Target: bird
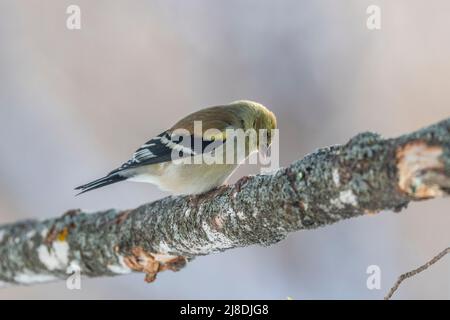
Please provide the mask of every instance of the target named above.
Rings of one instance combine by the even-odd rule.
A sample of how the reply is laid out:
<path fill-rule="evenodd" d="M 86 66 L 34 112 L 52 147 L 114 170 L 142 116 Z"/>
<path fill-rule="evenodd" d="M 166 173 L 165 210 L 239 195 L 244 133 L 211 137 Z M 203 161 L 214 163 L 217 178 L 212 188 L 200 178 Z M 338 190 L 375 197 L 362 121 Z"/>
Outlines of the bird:
<path fill-rule="evenodd" d="M 166 191 L 174 195 L 200 194 L 211 190 L 222 185 L 241 163 L 253 153 L 261 150 L 264 143 L 267 148 L 272 143 L 273 132 L 277 127 L 276 116 L 267 108 L 259 103 L 247 100 L 238 100 L 228 104 L 205 108 L 188 115 L 177 122 L 169 129 L 149 140 L 135 151 L 131 159 L 101 178 L 74 188 L 80 191 L 77 195 L 112 184 L 122 181 L 145 182 L 157 185 L 161 190 Z M 237 144 L 238 135 L 232 133 L 240 131 L 244 133 L 245 148 L 239 150 L 242 151 L 240 157 Z M 253 131 L 258 132 L 263 129 L 267 133 L 265 140 L 256 135 L 256 139 L 248 133 Z M 233 161 L 210 161 L 227 158 L 227 154 L 232 156 Z"/>

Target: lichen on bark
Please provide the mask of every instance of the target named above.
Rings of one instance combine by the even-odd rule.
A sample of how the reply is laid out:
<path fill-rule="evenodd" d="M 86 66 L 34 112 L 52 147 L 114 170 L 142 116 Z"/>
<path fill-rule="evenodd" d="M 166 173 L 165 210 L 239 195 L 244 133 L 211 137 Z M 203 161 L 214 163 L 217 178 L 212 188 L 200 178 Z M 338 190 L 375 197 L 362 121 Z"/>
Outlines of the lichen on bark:
<path fill-rule="evenodd" d="M 43 221 L 29 220 L 0 226 L 0 286 L 15 284 L 28 284 L 65 279 L 74 269 L 89 277 L 110 276 L 136 272 L 145 272 L 147 281 L 153 281 L 158 272 L 169 270 L 177 271 L 194 257 L 251 245 L 271 245 L 283 239 L 292 231 L 317 228 L 349 218 L 385 210 L 399 211 L 412 201 L 450 194 L 450 118 L 434 125 L 394 139 L 384 139 L 375 133 L 362 133 L 351 139 L 347 144 L 323 148 L 271 174 L 244 177 L 234 185 L 224 186 L 201 195 L 169 197 L 127 211 L 109 210 L 93 213 L 71 210 L 60 217 Z"/>

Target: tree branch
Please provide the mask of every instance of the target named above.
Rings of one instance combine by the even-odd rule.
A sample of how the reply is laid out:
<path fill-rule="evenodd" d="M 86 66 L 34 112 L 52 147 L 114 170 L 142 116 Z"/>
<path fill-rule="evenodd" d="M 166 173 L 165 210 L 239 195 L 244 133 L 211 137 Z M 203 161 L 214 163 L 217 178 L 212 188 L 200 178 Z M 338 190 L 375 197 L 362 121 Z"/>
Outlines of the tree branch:
<path fill-rule="evenodd" d="M 442 251 L 435 256 L 430 260 L 421 266 L 415 269 L 405 273 L 400 276 L 399 277 L 396 282 L 385 297 L 384 300 L 388 300 L 392 298 L 393 294 L 397 291 L 402 282 L 408 278 L 412 277 L 423 271 L 424 271 L 444 257 L 444 256 L 450 252 L 450 247 L 448 247 Z"/>
<path fill-rule="evenodd" d="M 193 196 L 169 197 L 126 211 L 110 210 L 89 214 L 79 210 L 71 210 L 58 218 L 41 221 L 24 221 L 0 227 L 0 284 L 28 284 L 67 278 L 67 273 L 77 269 L 84 275 L 91 277 L 110 276 L 137 271 L 146 272 L 146 281 L 153 281 L 158 272 L 166 270 L 180 270 L 191 258 L 233 248 L 254 245 L 271 245 L 285 238 L 288 233 L 305 229 L 313 229 L 353 217 L 385 210 L 401 211 L 410 201 L 427 199 L 450 194 L 450 118 L 430 127 L 393 139 L 383 139 L 374 133 L 363 133 L 356 136 L 346 144 L 321 149 L 270 175 L 260 175 L 242 178 L 234 185 L 224 186 L 203 195 Z"/>

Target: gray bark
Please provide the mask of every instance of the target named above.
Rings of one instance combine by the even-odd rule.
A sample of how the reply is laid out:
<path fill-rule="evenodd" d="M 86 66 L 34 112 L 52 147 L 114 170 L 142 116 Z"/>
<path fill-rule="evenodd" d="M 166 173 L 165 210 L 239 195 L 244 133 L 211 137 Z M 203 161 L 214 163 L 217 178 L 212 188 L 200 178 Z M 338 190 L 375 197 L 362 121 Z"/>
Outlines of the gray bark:
<path fill-rule="evenodd" d="M 40 221 L 31 220 L 0 226 L 0 285 L 15 284 L 29 284 L 67 278 L 68 274 L 77 270 L 87 277 L 111 276 L 136 271 L 145 272 L 147 281 L 153 281 L 157 273 L 164 270 L 179 270 L 192 258 L 233 248 L 254 245 L 271 245 L 285 238 L 288 233 L 300 230 L 317 228 L 349 218 L 385 210 L 401 211 L 411 201 L 427 199 L 450 194 L 450 118 L 430 127 L 393 139 L 383 139 L 375 133 L 362 133 L 351 139 L 347 144 L 320 149 L 286 168 L 282 168 L 270 175 L 259 175 L 241 178 L 236 184 L 222 187 L 202 195 L 169 197 L 127 211 L 109 210 L 90 214 L 77 210 L 72 210 L 57 218 Z"/>

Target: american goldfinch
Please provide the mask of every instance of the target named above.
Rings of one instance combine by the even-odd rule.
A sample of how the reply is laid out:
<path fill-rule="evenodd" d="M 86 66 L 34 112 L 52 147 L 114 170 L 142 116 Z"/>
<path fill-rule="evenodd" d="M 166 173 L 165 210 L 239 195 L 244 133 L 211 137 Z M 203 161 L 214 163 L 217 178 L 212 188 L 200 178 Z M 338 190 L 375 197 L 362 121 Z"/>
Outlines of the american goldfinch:
<path fill-rule="evenodd" d="M 112 171 L 104 177 L 80 186 L 75 190 L 82 190 L 79 194 L 124 180 L 153 183 L 163 190 L 176 194 L 196 194 L 205 192 L 223 184 L 226 180 L 244 159 L 261 148 L 263 143 L 267 146 L 271 145 L 272 130 L 276 129 L 276 118 L 274 114 L 261 104 L 251 101 L 241 100 L 226 105 L 210 107 L 193 113 L 180 120 L 172 127 L 147 142 L 135 151 L 131 159 L 118 168 Z M 244 132 L 244 146 L 239 147 L 238 136 L 233 132 Z M 252 135 L 247 133 L 252 131 L 258 133 L 262 131 L 267 135 Z"/>

